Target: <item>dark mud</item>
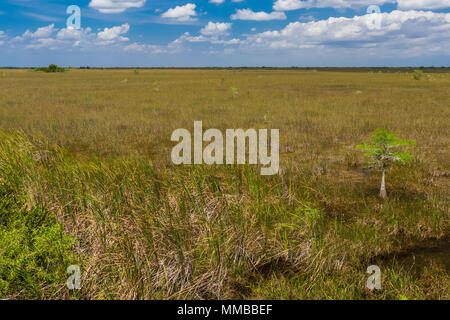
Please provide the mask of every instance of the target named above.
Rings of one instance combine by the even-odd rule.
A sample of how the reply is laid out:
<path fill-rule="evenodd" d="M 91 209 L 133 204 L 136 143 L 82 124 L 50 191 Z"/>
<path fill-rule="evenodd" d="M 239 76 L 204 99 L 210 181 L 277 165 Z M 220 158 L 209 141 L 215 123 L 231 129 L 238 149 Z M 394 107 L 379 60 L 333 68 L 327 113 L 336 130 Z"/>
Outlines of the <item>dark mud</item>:
<path fill-rule="evenodd" d="M 424 269 L 433 266 L 431 265 L 438 266 L 450 274 L 450 238 L 446 238 L 441 240 L 430 240 L 407 248 L 398 253 L 385 256 L 378 257 L 372 261 L 380 266 L 395 267 L 401 267 L 405 270 L 419 276 L 424 270 Z"/>

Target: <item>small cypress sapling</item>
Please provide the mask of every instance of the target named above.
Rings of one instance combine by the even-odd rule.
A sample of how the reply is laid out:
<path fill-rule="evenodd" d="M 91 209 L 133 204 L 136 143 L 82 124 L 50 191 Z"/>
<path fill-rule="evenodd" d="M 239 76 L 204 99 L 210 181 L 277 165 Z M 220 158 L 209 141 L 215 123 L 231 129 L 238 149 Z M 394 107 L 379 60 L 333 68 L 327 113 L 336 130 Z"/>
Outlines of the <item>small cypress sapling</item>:
<path fill-rule="evenodd" d="M 386 130 L 378 128 L 372 133 L 372 144 L 357 145 L 358 150 L 366 151 L 365 156 L 369 157 L 373 160 L 367 165 L 370 167 L 374 167 L 382 170 L 382 178 L 380 192 L 380 197 L 384 199 L 387 198 L 387 195 L 385 183 L 385 176 L 386 170 L 392 163 L 397 162 L 406 163 L 411 161 L 415 158 L 410 153 L 406 152 L 399 152 L 397 148 L 416 145 L 416 141 L 412 140 L 405 140 L 401 139 L 394 134 L 388 133 Z"/>
<path fill-rule="evenodd" d="M 239 88 L 233 86 L 231 87 L 230 87 L 233 99 L 234 98 L 236 98 L 238 96 L 239 92 Z"/>
<path fill-rule="evenodd" d="M 423 71 L 421 70 L 415 70 L 413 73 L 413 77 L 415 80 L 419 80 L 421 79 L 423 75 Z"/>

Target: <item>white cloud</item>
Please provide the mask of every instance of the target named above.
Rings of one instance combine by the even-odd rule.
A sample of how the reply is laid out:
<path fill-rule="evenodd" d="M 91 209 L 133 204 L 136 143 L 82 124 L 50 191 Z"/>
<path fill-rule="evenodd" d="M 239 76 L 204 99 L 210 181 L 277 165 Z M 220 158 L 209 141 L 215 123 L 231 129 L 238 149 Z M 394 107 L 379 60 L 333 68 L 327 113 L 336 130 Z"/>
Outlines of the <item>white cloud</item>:
<path fill-rule="evenodd" d="M 212 39 L 209 41 L 213 44 L 230 45 L 236 45 L 241 43 L 241 40 L 237 38 L 232 38 L 234 39 L 224 40 Z"/>
<path fill-rule="evenodd" d="M 56 38 L 60 40 L 79 40 L 83 39 L 84 36 L 90 34 L 91 30 L 91 28 L 81 29 L 77 29 L 70 27 L 68 28 L 64 28 L 58 31 Z"/>
<path fill-rule="evenodd" d="M 153 54 L 170 53 L 174 53 L 169 50 L 167 46 L 160 46 L 148 44 L 134 43 L 131 44 L 124 47 L 124 51 L 127 52 L 148 53 Z"/>
<path fill-rule="evenodd" d="M 354 50 L 359 48 L 364 50 L 364 54 L 368 55 L 374 52 L 385 55 L 393 52 L 400 53 L 406 56 L 427 54 L 432 51 L 447 54 L 450 50 L 450 13 L 437 13 L 429 11 L 395 11 L 388 13 L 382 13 L 381 29 L 370 28 L 373 17 L 372 15 L 356 16 L 352 18 L 331 18 L 325 20 L 306 22 L 297 22 L 289 23 L 284 29 L 269 31 L 249 36 L 244 42 L 246 46 L 272 48 L 276 49 L 287 48 L 306 49 L 310 48 L 323 49 L 332 49 Z"/>
<path fill-rule="evenodd" d="M 38 28 L 35 32 L 32 32 L 28 30 L 22 35 L 22 38 L 44 38 L 48 37 L 56 31 L 58 30 L 58 29 L 54 27 L 56 26 L 53 24 L 47 26 Z"/>
<path fill-rule="evenodd" d="M 303 4 L 300 0 L 278 0 L 274 3 L 273 8 L 274 10 L 281 11 L 285 11 L 296 10 L 302 8 Z"/>
<path fill-rule="evenodd" d="M 168 18 L 183 22 L 190 21 L 196 19 L 192 17 L 198 16 L 195 10 L 196 9 L 196 5 L 191 3 L 189 3 L 183 6 L 176 6 L 175 8 L 171 8 L 161 15 L 164 18 Z"/>
<path fill-rule="evenodd" d="M 185 48 L 179 43 L 170 43 L 167 45 L 158 45 L 138 43 L 129 43 L 130 38 L 123 36 L 130 31 L 130 25 L 126 23 L 119 26 L 115 26 L 101 30 L 97 33 L 93 32 L 91 28 L 82 29 L 66 28 L 60 29 L 56 34 L 52 34 L 48 37 L 37 38 L 30 36 L 36 33 L 28 31 L 26 37 L 20 37 L 21 41 L 13 41 L 10 43 L 12 47 L 18 50 L 25 49 L 37 49 L 58 50 L 71 51 L 75 50 L 83 52 L 106 52 L 103 50 L 115 50 L 115 52 L 123 51 L 128 52 L 137 52 L 153 54 L 166 53 L 172 54 L 178 52 L 191 50 L 189 48 Z M 43 35 L 41 27 L 38 32 Z M 44 28 L 51 29 L 50 26 Z"/>
<path fill-rule="evenodd" d="M 189 33 L 190 32 L 185 32 L 184 34 L 177 39 L 172 42 L 172 44 L 178 44 L 180 45 L 187 42 L 189 43 L 193 43 L 208 42 L 212 44 L 229 45 L 233 45 L 240 44 L 241 40 L 236 38 L 230 39 L 222 39 L 216 36 L 206 36 L 202 35 L 194 36 Z"/>
<path fill-rule="evenodd" d="M 189 43 L 201 43 L 208 42 L 212 44 L 228 46 L 229 45 L 236 45 L 241 43 L 241 40 L 236 38 L 228 39 L 227 38 L 229 35 L 232 27 L 232 23 L 223 23 L 219 22 L 215 23 L 210 21 L 207 25 L 202 28 L 199 35 L 192 35 L 188 32 L 186 32 L 178 38 L 172 42 L 169 46 L 186 49 L 184 44 Z"/>
<path fill-rule="evenodd" d="M 209 40 L 209 38 L 202 35 L 197 36 L 193 36 L 188 32 L 186 32 L 180 37 L 174 42 L 182 42 L 184 41 L 196 43 L 194 42 L 205 42 Z"/>
<path fill-rule="evenodd" d="M 221 4 L 225 2 L 227 0 L 209 0 L 210 3 L 219 4 Z M 230 2 L 237 3 L 242 2 L 245 0 L 233 0 Z"/>
<path fill-rule="evenodd" d="M 387 3 L 392 3 L 396 0 L 308 0 L 304 1 L 296 0 L 277 0 L 273 5 L 274 10 L 283 11 L 295 10 L 305 8 L 340 8 L 361 7 L 373 5 L 381 5 Z"/>
<path fill-rule="evenodd" d="M 274 12 L 270 13 L 262 12 L 255 12 L 250 9 L 243 9 L 241 10 L 237 10 L 236 13 L 231 16 L 232 21 L 233 20 L 247 20 L 258 21 L 279 20 L 284 20 L 287 18 L 284 12 Z"/>
<path fill-rule="evenodd" d="M 146 45 L 138 43 L 133 43 L 129 45 L 128 45 L 123 49 L 126 51 L 130 51 L 141 52 L 145 51 L 146 47 Z"/>
<path fill-rule="evenodd" d="M 130 8 L 138 8 L 143 7 L 147 0 L 90 0 L 89 7 L 93 8 L 99 11 L 99 12 L 108 14 L 115 13 L 121 13 Z"/>
<path fill-rule="evenodd" d="M 233 53 L 235 49 L 240 53 L 247 51 L 255 55 L 255 59 L 275 59 L 274 66 L 285 62 L 275 60 L 285 54 L 300 62 L 304 59 L 321 59 L 314 61 L 332 62 L 339 58 L 341 62 L 356 61 L 359 56 L 366 61 L 381 61 L 381 59 L 401 61 L 410 57 L 448 57 L 450 50 L 450 13 L 440 13 L 429 11 L 395 11 L 388 13 L 381 13 L 382 21 L 380 29 L 370 28 L 373 15 L 356 16 L 351 18 L 341 17 L 313 21 L 305 20 L 289 23 L 282 28 L 259 33 L 253 28 L 251 33 L 241 35 L 241 39 L 231 37 L 232 23 L 209 21 L 197 34 L 185 33 L 175 40 L 165 45 L 155 45 L 142 42 L 130 42 L 127 36 L 131 27 L 128 23 L 103 29 L 96 32 L 89 28 L 77 30 L 70 28 L 57 29 L 53 24 L 33 30 L 28 30 L 21 36 L 14 39 L 5 36 L 5 32 L 0 31 L 0 45 L 3 41 L 2 50 L 8 45 L 15 50 L 34 49 L 61 50 L 65 52 L 73 51 L 103 53 L 124 51 L 139 54 L 170 54 L 198 50 L 207 50 L 202 52 Z M 194 3 L 168 10 L 165 17 L 177 20 L 192 19 L 196 15 Z M 285 16 L 283 12 L 259 13 L 246 9 L 241 11 L 242 16 L 234 17 L 255 20 L 270 20 L 276 14 Z"/>
<path fill-rule="evenodd" d="M 92 28 L 78 29 L 70 28 L 57 29 L 52 25 L 39 28 L 34 32 L 28 30 L 21 36 L 15 38 L 10 42 L 11 46 L 16 48 L 22 45 L 26 48 L 30 49 L 47 48 L 52 50 L 61 49 L 68 49 L 73 47 L 77 47 L 85 51 L 100 47 L 111 46 L 121 46 L 121 44 L 130 40 L 123 35 L 127 33 L 131 27 L 127 23 L 120 26 L 114 26 L 110 28 L 105 28 L 98 33 L 92 32 Z"/>
<path fill-rule="evenodd" d="M 211 50 L 210 49 L 209 54 L 216 55 L 229 55 L 234 53 L 237 51 L 233 48 L 227 48 L 223 50 Z"/>
<path fill-rule="evenodd" d="M 398 8 L 403 10 L 414 9 L 429 9 L 427 10 L 447 8 L 450 7 L 450 3 L 449 0 L 308 0 L 304 1 L 298 0 L 276 0 L 273 6 L 273 9 L 279 11 L 287 11 L 308 8 L 348 8 L 367 7 L 371 5 L 381 5 L 389 3 L 398 3 Z"/>
<path fill-rule="evenodd" d="M 54 50 L 57 49 L 58 45 L 58 41 L 56 39 L 50 38 L 39 38 L 25 46 L 25 48 L 30 49 L 36 49 L 44 47 L 50 49 L 50 50 Z"/>
<path fill-rule="evenodd" d="M 217 23 L 209 22 L 205 27 L 200 30 L 201 35 L 212 36 L 217 36 L 227 34 L 227 32 L 231 29 L 232 25 L 231 23 Z"/>
<path fill-rule="evenodd" d="M 192 36 L 189 32 L 185 32 L 184 34 L 172 42 L 174 44 L 181 44 L 185 42 L 189 42 L 193 43 L 200 42 L 204 42 L 208 41 L 208 38 L 202 35 L 196 36 Z"/>
<path fill-rule="evenodd" d="M 403 10 L 414 9 L 426 9 L 430 10 L 435 9 L 441 9 L 450 7 L 450 1 L 448 0 L 398 0 L 398 8 Z"/>
<path fill-rule="evenodd" d="M 102 31 L 97 34 L 97 39 L 106 43 L 107 44 L 117 41 L 128 41 L 129 39 L 120 35 L 126 34 L 129 31 L 130 27 L 127 23 L 120 26 L 116 26 L 111 28 L 106 28 Z"/>

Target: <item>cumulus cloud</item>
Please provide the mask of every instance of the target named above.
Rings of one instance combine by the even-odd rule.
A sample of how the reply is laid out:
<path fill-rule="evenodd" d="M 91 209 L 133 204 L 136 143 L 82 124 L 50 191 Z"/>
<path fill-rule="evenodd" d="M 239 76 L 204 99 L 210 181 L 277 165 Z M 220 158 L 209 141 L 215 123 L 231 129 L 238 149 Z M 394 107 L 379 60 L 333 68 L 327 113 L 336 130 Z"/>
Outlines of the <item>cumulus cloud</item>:
<path fill-rule="evenodd" d="M 143 7 L 147 0 L 91 0 L 88 6 L 97 10 L 102 13 L 110 14 L 115 13 L 121 13 L 130 8 L 138 8 Z"/>
<path fill-rule="evenodd" d="M 171 42 L 166 45 L 158 45 L 139 43 L 133 43 L 124 47 L 124 51 L 145 54 L 173 54 L 190 51 L 192 49 L 184 44 L 191 41 L 186 40 L 192 36 L 187 32 L 177 39 Z M 198 39 L 203 38 L 203 36 L 199 36 Z"/>
<path fill-rule="evenodd" d="M 64 28 L 58 31 L 56 38 L 60 40 L 80 40 L 87 35 L 88 35 L 92 32 L 91 28 L 81 29 L 77 29 L 71 27 L 67 28 Z"/>
<path fill-rule="evenodd" d="M 161 46 L 149 44 L 136 43 L 132 43 L 124 47 L 124 51 L 127 52 L 147 53 L 152 54 L 170 53 L 174 53 L 175 51 L 174 50 L 170 51 L 168 46 Z"/>
<path fill-rule="evenodd" d="M 36 49 L 45 47 L 51 50 L 56 50 L 58 47 L 59 42 L 55 39 L 51 38 L 40 38 L 26 45 L 25 48 L 30 49 Z"/>
<path fill-rule="evenodd" d="M 187 4 L 183 6 L 177 6 L 168 10 L 160 16 L 164 17 L 162 18 L 167 18 L 176 20 L 182 22 L 190 21 L 194 20 L 197 15 L 196 10 L 195 12 L 196 6 L 197 5 L 190 3 Z"/>
<path fill-rule="evenodd" d="M 207 36 L 217 36 L 227 34 L 227 32 L 231 29 L 232 25 L 231 23 L 217 23 L 209 22 L 205 27 L 201 29 L 200 33 Z"/>
<path fill-rule="evenodd" d="M 191 50 L 182 44 L 189 41 L 173 41 L 166 45 L 157 45 L 140 43 L 138 42 L 130 43 L 129 38 L 125 36 L 130 31 L 130 25 L 126 23 L 118 26 L 107 27 L 97 32 L 93 32 L 91 28 L 87 28 L 75 29 L 70 27 L 68 28 L 57 29 L 52 25 L 39 28 L 33 32 L 28 30 L 21 36 L 9 41 L 8 45 L 16 50 L 33 49 L 58 50 L 71 51 L 75 50 L 83 52 L 100 52 L 97 50 L 109 50 L 131 52 L 155 54 L 165 53 L 170 54 Z M 0 31 L 0 41 L 6 38 L 3 31 Z M 219 26 L 218 30 L 224 28 Z"/>
<path fill-rule="evenodd" d="M 177 48 L 178 51 L 185 50 L 190 50 L 187 44 L 198 43 L 209 43 L 213 45 L 227 46 L 231 46 L 240 44 L 241 40 L 237 38 L 229 38 L 229 32 L 232 27 L 232 23 L 219 23 L 209 22 L 206 26 L 201 29 L 199 35 L 192 35 L 188 32 L 186 32 L 178 38 L 169 44 L 169 48 Z"/>
<path fill-rule="evenodd" d="M 3 45 L 4 43 L 4 41 L 2 39 L 6 38 L 6 36 L 4 32 L 5 31 L 1 31 L 0 29 L 0 45 Z"/>
<path fill-rule="evenodd" d="M 401 52 L 405 55 L 422 54 L 432 51 L 445 54 L 450 48 L 450 13 L 437 13 L 429 11 L 396 11 L 389 13 L 382 13 L 381 29 L 371 29 L 373 15 L 356 16 L 352 18 L 341 17 L 337 18 L 332 17 L 325 20 L 306 22 L 297 22 L 289 23 L 284 29 L 263 32 L 258 34 L 249 36 L 245 41 L 245 45 L 253 47 L 263 47 L 276 49 L 285 48 L 295 48 L 299 49 L 306 48 L 342 48 L 346 49 L 363 48 L 367 54 L 374 50 L 384 54 L 394 51 Z"/>
<path fill-rule="evenodd" d="M 231 27 L 232 29 L 232 23 L 225 23 L 217 22 L 215 23 L 210 21 L 207 25 L 202 28 L 199 35 L 192 35 L 188 32 L 186 32 L 181 36 L 175 40 L 171 44 L 172 46 L 176 46 L 180 48 L 185 46 L 186 43 L 197 43 L 208 42 L 215 45 L 222 45 L 227 46 L 240 44 L 241 40 L 237 38 L 229 38 Z"/>
<path fill-rule="evenodd" d="M 97 39 L 104 42 L 109 43 L 117 41 L 128 41 L 129 39 L 125 37 L 121 36 L 122 35 L 128 33 L 130 27 L 127 23 L 120 26 L 116 26 L 111 28 L 106 28 L 102 31 L 97 34 Z"/>
<path fill-rule="evenodd" d="M 28 30 L 17 38 L 6 37 L 6 33 L 0 30 L 0 43 L 3 51 L 5 43 L 18 50 L 46 48 L 50 50 L 79 50 L 85 52 L 102 52 L 123 50 L 127 52 L 141 54 L 167 54 L 185 52 L 192 50 L 204 50 L 217 53 L 222 52 L 232 53 L 236 50 L 254 52 L 256 57 L 269 57 L 285 53 L 297 59 L 304 57 L 321 57 L 325 63 L 334 57 L 341 57 L 343 61 L 353 61 L 351 57 L 372 57 L 368 61 L 377 61 L 383 57 L 401 59 L 409 57 L 430 57 L 447 56 L 450 51 L 450 13 L 441 13 L 430 11 L 404 11 L 397 10 L 379 14 L 381 21 L 380 28 L 373 28 L 374 15 L 366 15 L 351 17 L 332 17 L 322 20 L 305 20 L 288 23 L 282 28 L 258 33 L 252 27 L 252 34 L 244 34 L 237 38 L 231 37 L 232 23 L 210 21 L 200 29 L 198 33 L 186 32 L 174 40 L 164 45 L 155 45 L 142 42 L 131 42 L 127 36 L 131 26 L 127 23 L 94 31 L 88 28 L 78 30 L 71 28 L 58 29 L 53 24 L 32 30 Z M 258 20 L 287 19 L 283 11 L 265 12 L 254 12 L 249 9 L 236 11 L 235 19 Z M 164 18 L 180 21 L 188 21 L 197 15 L 195 4 L 188 4 L 170 9 L 163 14 Z M 410 5 L 423 5 L 425 1 L 411 0 Z M 272 50 L 277 50 L 275 55 Z"/>
<path fill-rule="evenodd" d="M 297 0 L 278 0 L 274 3 L 273 8 L 274 10 L 283 11 L 287 11 L 300 9 L 305 4 L 301 2 L 303 1 Z"/>
<path fill-rule="evenodd" d="M 367 7 L 371 5 L 381 5 L 389 3 L 397 3 L 399 9 L 405 10 L 412 9 L 429 9 L 427 10 L 447 8 L 450 7 L 450 2 L 447 0 L 308 0 L 304 1 L 300 0 L 276 0 L 273 6 L 274 10 L 281 11 L 287 11 L 308 8 L 344 8 Z"/>
<path fill-rule="evenodd" d="M 308 8 L 341 8 L 360 7 L 372 5 L 382 5 L 382 4 L 395 2 L 395 0 L 308 0 L 304 1 L 298 0 L 277 0 L 273 5 L 274 10 L 283 11 L 295 10 L 299 9 Z"/>
<path fill-rule="evenodd" d="M 212 44 L 223 45 L 233 45 L 240 44 L 241 40 L 237 38 L 227 39 L 222 38 L 215 36 L 206 36 L 202 35 L 194 36 L 189 33 L 190 32 L 185 32 L 184 34 L 172 42 L 172 44 L 181 45 L 185 43 L 195 43 L 208 42 Z"/>
<path fill-rule="evenodd" d="M 22 38 L 43 38 L 48 37 L 58 30 L 53 23 L 50 25 L 38 28 L 35 32 L 32 32 L 28 30 L 22 35 Z"/>
<path fill-rule="evenodd" d="M 119 45 L 130 40 L 123 35 L 129 32 L 130 27 L 127 23 L 120 26 L 114 26 L 110 28 L 105 28 L 97 33 L 93 32 L 91 28 L 87 28 L 75 29 L 71 27 L 67 28 L 57 29 L 52 25 L 39 28 L 33 32 L 28 30 L 21 36 L 14 38 L 10 43 L 11 47 L 20 46 L 30 49 L 47 48 L 53 50 L 62 49 L 66 49 L 74 47 L 78 47 L 84 50 L 88 50 L 106 46 Z"/>
<path fill-rule="evenodd" d="M 141 52 L 145 51 L 146 47 L 146 45 L 138 43 L 133 43 L 128 45 L 123 49 L 126 51 L 130 51 Z"/>
<path fill-rule="evenodd" d="M 227 0 L 211 0 L 208 2 L 216 4 L 221 4 L 225 2 Z M 237 3 L 245 1 L 243 0 L 232 0 L 231 2 Z"/>
<path fill-rule="evenodd" d="M 441 9 L 450 7 L 450 1 L 448 0 L 398 0 L 398 8 L 403 10 L 414 9 L 426 9 L 430 10 L 437 9 Z"/>
<path fill-rule="evenodd" d="M 258 21 L 279 20 L 284 20 L 287 18 L 284 12 L 275 12 L 267 13 L 262 11 L 260 12 L 255 12 L 250 9 L 243 9 L 241 10 L 237 10 L 236 13 L 231 16 L 232 21 L 233 20 L 245 20 Z"/>

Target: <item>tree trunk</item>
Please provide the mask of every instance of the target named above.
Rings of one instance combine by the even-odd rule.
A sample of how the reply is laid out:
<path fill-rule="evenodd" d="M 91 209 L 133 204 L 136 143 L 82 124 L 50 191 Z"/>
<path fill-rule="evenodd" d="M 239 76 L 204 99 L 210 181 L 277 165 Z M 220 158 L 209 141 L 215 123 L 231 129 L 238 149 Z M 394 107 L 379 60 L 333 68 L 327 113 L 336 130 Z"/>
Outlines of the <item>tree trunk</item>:
<path fill-rule="evenodd" d="M 385 183 L 385 169 L 383 166 L 382 173 L 382 180 L 381 185 L 380 192 L 379 196 L 383 199 L 386 199 L 387 197 L 387 195 Z"/>

